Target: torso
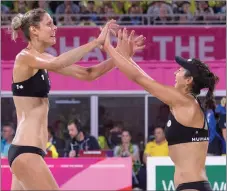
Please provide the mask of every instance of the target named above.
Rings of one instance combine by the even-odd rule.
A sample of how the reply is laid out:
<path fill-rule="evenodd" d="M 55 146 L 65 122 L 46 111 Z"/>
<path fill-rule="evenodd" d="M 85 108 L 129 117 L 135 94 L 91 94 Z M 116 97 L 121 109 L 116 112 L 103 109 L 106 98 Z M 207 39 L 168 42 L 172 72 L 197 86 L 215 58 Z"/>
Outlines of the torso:
<path fill-rule="evenodd" d="M 13 79 L 12 90 L 14 95 L 13 98 L 16 109 L 17 115 L 17 129 L 16 134 L 12 143 L 16 145 L 33 146 L 38 147 L 45 150 L 48 137 L 47 124 L 48 126 L 48 113 L 49 107 L 48 94 L 50 89 L 49 78 L 46 70 L 42 70 L 34 69 L 30 67 L 25 63 L 21 63 L 16 59 L 13 71 Z"/>
<path fill-rule="evenodd" d="M 171 113 L 168 120 L 165 131 L 167 140 L 169 144 L 169 155 L 171 159 L 175 165 L 175 172 L 174 179 L 176 188 L 179 184 L 204 180 L 207 180 L 205 169 L 205 162 L 207 153 L 208 143 L 208 134 L 207 123 L 204 124 L 205 116 L 199 104 L 192 97 L 191 103 L 186 107 L 179 107 L 171 109 Z"/>

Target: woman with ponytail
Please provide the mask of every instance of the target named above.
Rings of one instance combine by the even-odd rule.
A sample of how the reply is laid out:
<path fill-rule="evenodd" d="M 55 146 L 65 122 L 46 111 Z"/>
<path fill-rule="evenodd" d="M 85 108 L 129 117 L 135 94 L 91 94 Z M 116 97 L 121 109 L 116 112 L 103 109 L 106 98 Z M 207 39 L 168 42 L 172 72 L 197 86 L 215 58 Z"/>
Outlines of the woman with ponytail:
<path fill-rule="evenodd" d="M 215 86 L 218 81 L 218 77 L 214 75 L 206 64 L 197 59 L 187 59 L 177 56 L 175 58 L 176 63 L 180 65 L 179 69 L 175 73 L 175 86 L 173 87 L 164 85 L 156 81 L 149 76 L 134 62 L 132 57 L 124 51 L 133 45 L 132 39 L 134 39 L 134 32 L 133 30 L 129 36 L 126 29 L 124 29 L 122 34 L 121 29 L 118 33 L 118 43 L 119 51 L 117 52 L 110 43 L 109 34 L 105 41 L 104 48 L 121 72 L 125 74 L 128 78 L 144 88 L 148 92 L 170 106 L 170 112 L 165 131 L 165 135 L 168 142 L 169 150 L 169 155 L 175 165 L 175 171 L 174 178 L 175 186 L 177 191 L 189 190 L 198 191 L 210 191 L 212 190 L 206 175 L 205 164 L 209 140 L 209 131 L 204 110 L 197 97 L 202 89 L 208 89 L 206 97 L 206 101 L 213 99 Z"/>
<path fill-rule="evenodd" d="M 102 62 L 94 66 L 88 67 L 77 66 L 75 63 L 81 60 L 84 56 L 95 48 L 99 48 L 103 46 L 109 28 L 114 31 L 118 26 L 114 20 L 109 21 L 102 29 L 98 37 L 90 42 L 79 47 L 76 47 L 55 57 L 44 51 L 49 47 L 53 46 L 56 42 L 56 37 L 57 27 L 55 26 L 51 17 L 45 10 L 39 8 L 31 10 L 24 14 L 17 14 L 12 20 L 11 29 L 12 27 L 12 39 L 16 41 L 19 30 L 23 33 L 28 43 L 26 47 L 17 54 L 13 68 L 12 83 L 12 88 L 13 98 L 16 110 L 18 125 L 15 137 L 9 149 L 8 156 L 8 161 L 13 174 L 11 190 L 59 190 L 57 183 L 51 173 L 43 158 L 44 158 L 48 137 L 48 132 L 47 127 L 48 121 L 49 101 L 48 97 L 51 86 L 50 79 L 48 73 L 50 71 L 64 75 L 73 77 L 80 80 L 91 81 L 96 79 L 111 70 L 115 67 L 111 59 Z M 141 35 L 135 43 L 134 51 L 142 46 L 140 42 L 138 46 L 136 45 L 141 39 Z"/>

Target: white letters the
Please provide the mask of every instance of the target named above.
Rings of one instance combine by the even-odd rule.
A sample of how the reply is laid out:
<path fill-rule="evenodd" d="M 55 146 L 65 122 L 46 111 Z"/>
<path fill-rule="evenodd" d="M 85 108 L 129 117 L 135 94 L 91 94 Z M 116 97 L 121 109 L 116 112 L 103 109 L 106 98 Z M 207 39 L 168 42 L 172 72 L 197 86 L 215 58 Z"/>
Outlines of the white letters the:
<path fill-rule="evenodd" d="M 178 36 L 176 36 L 175 43 L 176 56 L 177 55 L 182 56 L 183 51 L 184 52 L 188 52 L 189 54 L 189 58 L 194 58 L 195 56 L 195 37 L 191 36 L 189 38 L 189 45 L 187 46 L 183 46 L 182 43 L 182 37 Z"/>
<path fill-rule="evenodd" d="M 215 40 L 214 37 L 215 36 L 202 36 L 200 37 L 199 38 L 199 58 L 202 60 L 212 60 L 216 59 L 214 57 L 210 57 L 206 56 L 206 53 L 210 52 L 211 53 L 214 51 L 214 47 L 212 46 L 205 45 L 206 42 L 213 42 Z"/>
<path fill-rule="evenodd" d="M 167 50 L 166 46 L 167 42 L 171 42 L 173 41 L 173 37 L 169 36 L 155 36 L 154 38 L 153 36 L 153 41 L 156 42 L 160 42 L 160 52 L 159 50 L 160 54 L 160 60 L 166 60 L 166 48 Z"/>
<path fill-rule="evenodd" d="M 74 48 L 76 48 L 80 46 L 79 39 L 79 37 L 74 37 L 73 40 L 73 46 L 70 47 L 69 45 L 67 48 L 66 43 L 66 37 L 60 37 L 59 42 L 60 40 L 60 46 L 59 44 L 60 48 L 60 54 L 61 54 Z"/>
<path fill-rule="evenodd" d="M 103 55 L 100 49 L 99 48 L 95 48 L 95 49 L 84 56 L 83 61 L 87 61 L 91 59 L 88 58 L 95 58 L 99 61 L 103 61 L 104 59 Z M 89 40 L 89 42 L 95 39 L 94 37 L 90 37 Z"/>

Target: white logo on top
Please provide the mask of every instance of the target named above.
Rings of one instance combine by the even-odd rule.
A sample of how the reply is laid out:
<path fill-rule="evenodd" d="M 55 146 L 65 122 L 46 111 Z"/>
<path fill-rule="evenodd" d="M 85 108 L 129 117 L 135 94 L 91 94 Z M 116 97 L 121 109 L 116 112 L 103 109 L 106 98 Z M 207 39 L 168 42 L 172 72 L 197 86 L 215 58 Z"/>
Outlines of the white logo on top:
<path fill-rule="evenodd" d="M 167 127 L 170 127 L 171 125 L 171 121 L 170 119 L 167 123 Z"/>
<path fill-rule="evenodd" d="M 17 89 L 23 89 L 23 85 L 16 85 Z"/>

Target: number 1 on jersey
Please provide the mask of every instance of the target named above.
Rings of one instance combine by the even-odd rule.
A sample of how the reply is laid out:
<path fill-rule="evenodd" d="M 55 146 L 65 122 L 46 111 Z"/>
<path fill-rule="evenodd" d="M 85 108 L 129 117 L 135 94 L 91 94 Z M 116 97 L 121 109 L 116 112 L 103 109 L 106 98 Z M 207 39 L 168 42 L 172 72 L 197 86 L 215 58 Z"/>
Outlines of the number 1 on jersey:
<path fill-rule="evenodd" d="M 44 75 L 41 75 L 41 76 L 44 81 Z"/>

